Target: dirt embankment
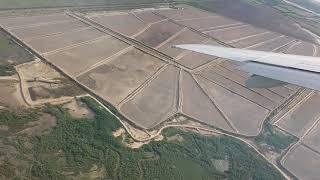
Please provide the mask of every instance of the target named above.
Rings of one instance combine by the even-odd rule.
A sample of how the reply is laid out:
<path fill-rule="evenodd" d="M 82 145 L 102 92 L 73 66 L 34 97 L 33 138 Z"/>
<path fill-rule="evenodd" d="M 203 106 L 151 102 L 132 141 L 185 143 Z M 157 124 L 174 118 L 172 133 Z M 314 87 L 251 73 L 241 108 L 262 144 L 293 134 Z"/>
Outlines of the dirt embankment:
<path fill-rule="evenodd" d="M 213 11 L 224 16 L 244 22 L 251 24 L 258 27 L 266 29 L 299 39 L 313 43 L 316 43 L 313 37 L 296 26 L 296 22 L 293 20 L 283 15 L 279 12 L 271 7 L 266 5 L 252 5 L 247 3 L 242 0 L 215 0 L 217 1 L 207 2 L 209 1 L 198 3 L 201 6 L 199 7 L 208 10 Z"/>

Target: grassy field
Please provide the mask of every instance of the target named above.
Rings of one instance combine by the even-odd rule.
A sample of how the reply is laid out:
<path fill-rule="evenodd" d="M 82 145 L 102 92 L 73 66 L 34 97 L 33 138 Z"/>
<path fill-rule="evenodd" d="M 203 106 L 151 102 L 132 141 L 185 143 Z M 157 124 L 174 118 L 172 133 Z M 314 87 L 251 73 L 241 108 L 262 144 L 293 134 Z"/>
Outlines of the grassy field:
<path fill-rule="evenodd" d="M 175 180 L 214 179 L 260 179 L 284 179 L 281 175 L 270 165 L 242 142 L 226 136 L 212 137 L 207 137 L 177 129 L 168 129 L 164 131 L 164 141 L 154 141 L 137 149 L 131 149 L 123 145 L 121 138 L 114 138 L 111 133 L 121 127 L 119 121 L 113 116 L 103 109 L 93 99 L 85 97 L 81 99 L 96 114 L 94 119 L 78 119 L 71 116 L 66 109 L 61 106 L 48 105 L 42 109 L 43 113 L 50 114 L 56 118 L 58 124 L 49 132 L 35 136 L 28 136 L 17 133 L 13 135 L 0 130 L 0 145 L 3 150 L 1 154 L 3 158 L 0 162 L 0 168 L 7 171 L 0 171 L 0 177 L 13 178 L 66 179 L 92 179 L 97 178 L 118 180 L 151 179 Z M 228 170 L 221 172 L 214 164 L 214 160 L 225 160 L 228 164 Z M 8 114 L 9 119 L 0 121 L 11 128 L 11 124 L 6 124 L 8 120 L 17 117 L 11 112 L 3 112 Z M 19 131 L 23 126 L 23 122 L 29 122 L 31 118 L 23 118 L 18 127 Z M 34 111 L 21 112 L 19 116 L 25 117 Z M 38 114 L 34 114 L 34 121 L 41 118 Z M 169 137 L 180 136 L 179 141 Z M 4 149 L 12 149 L 7 151 Z"/>

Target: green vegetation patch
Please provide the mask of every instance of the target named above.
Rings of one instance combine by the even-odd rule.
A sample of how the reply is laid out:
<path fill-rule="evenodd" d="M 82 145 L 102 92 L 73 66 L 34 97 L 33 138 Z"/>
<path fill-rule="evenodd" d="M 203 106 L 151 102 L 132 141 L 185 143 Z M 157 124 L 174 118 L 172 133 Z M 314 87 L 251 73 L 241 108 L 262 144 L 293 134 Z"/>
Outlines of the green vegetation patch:
<path fill-rule="evenodd" d="M 163 134 L 165 138 L 163 141 L 154 141 L 141 147 L 140 149 L 131 149 L 122 144 L 122 138 L 114 138 L 111 133 L 121 127 L 120 122 L 111 114 L 89 97 L 84 97 L 80 99 L 95 113 L 95 117 L 91 119 L 83 118 L 81 119 L 72 117 L 64 107 L 60 105 L 46 105 L 41 112 L 53 115 L 57 120 L 57 125 L 48 133 L 33 137 L 25 136 L 9 137 L 3 138 L 6 145 L 11 145 L 16 149 L 18 154 L 12 159 L 22 161 L 19 163 L 13 163 L 9 162 L 4 166 L 0 168 L 10 170 L 6 176 L 12 176 L 11 169 L 18 169 L 18 164 L 25 164 L 19 172 L 26 172 L 16 177 L 31 179 L 35 178 L 42 179 L 80 179 L 84 177 L 90 177 L 94 173 L 102 172 L 98 177 L 102 179 L 123 180 L 148 179 L 171 180 L 218 179 L 234 179 L 238 180 L 257 179 L 261 180 L 266 179 L 283 179 L 282 175 L 255 152 L 241 141 L 225 136 L 209 137 L 178 129 L 171 128 L 164 131 Z M 215 167 L 214 160 L 222 160 L 228 162 L 229 167 L 222 171 Z M 182 137 L 179 141 L 171 137 Z M 10 154 L 3 153 L 4 156 L 10 156 Z"/>
<path fill-rule="evenodd" d="M 38 120 L 41 115 L 41 114 L 39 111 L 39 109 L 31 109 L 15 110 L 3 109 L 1 110 L 0 111 L 0 125 L 2 126 L 6 126 L 8 127 L 10 132 L 18 132 L 24 129 L 26 124 L 29 122 L 35 121 Z"/>
<path fill-rule="evenodd" d="M 272 147 L 275 151 L 280 152 L 285 149 L 291 144 L 296 141 L 299 140 L 295 137 L 285 133 L 279 130 L 272 125 L 268 123 L 269 124 L 266 124 L 264 129 L 262 133 L 256 137 L 255 136 L 255 141 L 259 144 L 266 144 Z"/>

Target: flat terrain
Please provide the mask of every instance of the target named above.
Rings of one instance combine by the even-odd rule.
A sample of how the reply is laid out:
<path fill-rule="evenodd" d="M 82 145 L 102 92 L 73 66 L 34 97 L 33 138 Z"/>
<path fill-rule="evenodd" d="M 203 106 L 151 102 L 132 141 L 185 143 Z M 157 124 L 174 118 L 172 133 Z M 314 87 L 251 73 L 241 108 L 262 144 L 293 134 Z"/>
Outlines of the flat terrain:
<path fill-rule="evenodd" d="M 288 170 L 294 174 L 297 178 L 302 179 L 317 179 L 319 176 L 320 161 L 320 157 L 319 155 L 308 148 L 302 145 L 294 149 L 292 153 L 291 151 L 286 158 L 282 163 Z"/>
<path fill-rule="evenodd" d="M 14 13 L 0 19 L 0 26 L 10 33 L 47 60 L 51 64 L 105 102 L 113 112 L 121 117 L 124 127 L 115 118 L 92 100 L 85 98 L 75 100 L 71 98 L 85 93 L 78 86 L 43 62 L 38 60 L 17 66 L 34 58 L 18 45 L 7 35 L 3 33 L 0 45 L 6 47 L 4 60 L 5 64 L 3 72 L 18 75 L 1 77 L 0 113 L 11 113 L 7 117 L 16 117 L 13 112 L 2 112 L 3 109 L 27 106 L 41 107 L 41 115 L 33 115 L 34 111 L 20 118 L 0 119 L 0 146 L 4 148 L 6 160 L 0 159 L 0 169 L 6 169 L 5 177 L 24 176 L 45 179 L 49 177 L 83 179 L 99 178 L 104 179 L 241 179 L 283 179 L 273 167 L 256 154 L 258 153 L 275 165 L 277 158 L 284 156 L 280 163 L 294 176 L 304 179 L 318 177 L 317 168 L 319 164 L 319 132 L 318 93 L 289 84 L 271 88 L 249 88 L 245 86 L 249 74 L 236 69 L 236 63 L 223 59 L 171 48 L 174 44 L 201 43 L 222 46 L 231 46 L 250 49 L 314 56 L 319 56 L 320 52 L 313 36 L 290 21 L 285 22 L 276 14 L 267 17 L 266 24 L 261 24 L 261 16 L 251 17 L 241 14 L 237 17 L 221 13 L 212 13 L 185 5 L 174 8 L 167 7 L 127 10 L 67 12 L 60 13 L 48 12 L 44 15 L 33 15 L 29 12 L 20 17 L 14 17 Z M 172 126 L 182 126 L 207 136 L 199 136 L 185 131 L 165 129 Z M 243 142 L 221 135 L 224 133 L 237 136 L 248 145 L 243 149 Z M 9 171 L 19 166 L 32 171 L 24 172 Z M 231 9 L 235 8 L 235 12 L 249 8 L 242 6 L 237 7 L 232 4 Z M 274 27 L 276 23 L 286 26 L 275 28 L 275 32 L 265 26 Z M 65 104 L 56 106 L 48 105 L 43 107 L 44 103 Z M 23 56 L 10 56 L 21 51 Z M 5 142 L 2 135 L 6 136 L 11 143 Z M 272 117 L 272 124 L 266 123 Z M 136 139 L 145 139 L 136 143 Z M 243 20 L 245 16 L 251 21 Z M 27 158 L 15 158 L 23 156 Z"/>
<path fill-rule="evenodd" d="M 302 137 L 313 124 L 320 116 L 320 113 L 318 108 L 320 103 L 320 96 L 317 92 L 316 94 L 307 99 L 306 101 L 299 106 L 298 106 L 291 111 L 278 122 L 277 121 L 277 125 L 286 130 L 292 134 L 298 137 Z"/>
<path fill-rule="evenodd" d="M 57 67 L 97 95 L 111 104 L 129 120 L 140 127 L 150 129 L 165 121 L 176 113 L 180 113 L 202 123 L 206 124 L 231 132 L 251 136 L 255 136 L 260 132 L 262 124 L 269 113 L 279 106 L 298 90 L 284 87 L 266 89 L 248 88 L 244 85 L 250 75 L 235 69 L 235 65 L 225 60 L 171 48 L 171 45 L 189 43 L 202 43 L 222 46 L 217 40 L 242 48 L 270 51 L 280 51 L 300 53 L 304 54 L 316 51 L 317 47 L 284 35 L 267 30 L 236 20 L 187 6 L 182 6 L 174 9 L 166 8 L 154 8 L 125 11 L 88 11 L 81 14 L 99 24 L 99 28 L 94 24 L 87 23 L 82 17 L 76 18 L 67 14 L 54 14 L 42 16 L 28 16 L 12 18 L 1 18 L 0 23 L 3 27 L 23 41 Z M 31 92 L 40 94 L 44 90 L 34 87 Z M 135 39 L 149 48 L 135 44 Z M 159 58 L 160 52 L 168 56 Z M 121 33 L 116 36 L 113 32 Z M 103 31 L 100 27 L 107 27 Z M 234 114 L 241 114 L 240 117 Z"/>

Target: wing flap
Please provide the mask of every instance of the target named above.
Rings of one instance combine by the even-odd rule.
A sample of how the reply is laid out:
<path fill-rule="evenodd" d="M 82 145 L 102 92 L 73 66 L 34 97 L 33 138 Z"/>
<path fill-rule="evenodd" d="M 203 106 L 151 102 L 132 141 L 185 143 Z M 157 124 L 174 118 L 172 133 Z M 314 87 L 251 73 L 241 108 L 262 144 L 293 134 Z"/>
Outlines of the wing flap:
<path fill-rule="evenodd" d="M 265 64 L 254 62 L 249 62 L 245 64 L 237 67 L 240 70 L 250 73 L 269 78 L 277 80 L 286 82 L 300 86 L 303 86 L 312 89 L 316 90 L 320 90 L 320 73 L 313 72 L 307 71 L 291 68 L 287 68 L 279 66 Z"/>
<path fill-rule="evenodd" d="M 287 84 L 289 83 L 285 82 L 269 78 L 253 74 L 250 78 L 246 80 L 245 85 L 246 83 L 246 87 L 251 88 L 270 88 Z"/>

